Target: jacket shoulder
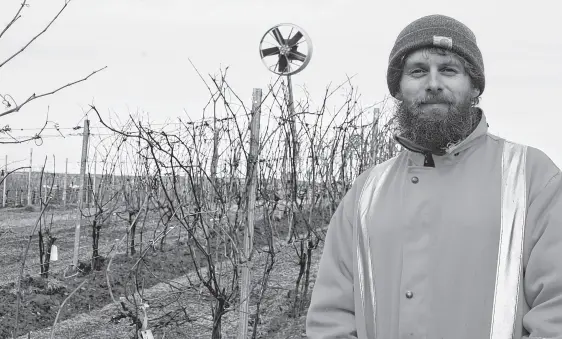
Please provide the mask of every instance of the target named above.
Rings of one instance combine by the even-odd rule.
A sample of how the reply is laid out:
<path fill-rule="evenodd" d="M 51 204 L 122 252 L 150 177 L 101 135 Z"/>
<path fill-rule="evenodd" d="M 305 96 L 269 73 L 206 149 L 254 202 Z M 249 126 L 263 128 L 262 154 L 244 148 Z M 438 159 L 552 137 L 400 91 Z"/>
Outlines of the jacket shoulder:
<path fill-rule="evenodd" d="M 536 196 L 548 183 L 556 175 L 560 174 L 561 170 L 552 160 L 547 154 L 538 148 L 509 140 L 495 136 L 489 135 L 494 139 L 498 141 L 502 141 L 502 144 L 506 142 L 526 148 L 526 167 L 527 189 L 529 201 L 533 201 Z"/>
<path fill-rule="evenodd" d="M 546 153 L 539 149 L 531 146 L 527 146 L 527 157 L 526 172 L 529 198 L 529 202 L 532 202 L 541 191 L 546 187 L 553 177 L 560 174 L 560 170 L 559 168 Z"/>
<path fill-rule="evenodd" d="M 559 168 L 546 153 L 539 149 L 535 147 L 515 142 L 509 140 L 503 139 L 505 143 L 506 142 L 512 143 L 512 144 L 524 147 L 526 148 L 526 165 L 527 177 L 533 179 L 538 179 L 543 178 L 548 181 L 552 177 L 560 172 Z"/>
<path fill-rule="evenodd" d="M 526 156 L 527 170 L 528 174 L 536 174 L 544 176 L 549 176 L 549 178 L 560 172 L 559 168 L 546 153 L 539 149 L 535 147 L 528 145 L 520 143 L 507 139 L 496 136 L 492 134 L 488 133 L 488 137 L 496 141 L 502 145 L 505 143 L 509 143 L 526 148 Z"/>

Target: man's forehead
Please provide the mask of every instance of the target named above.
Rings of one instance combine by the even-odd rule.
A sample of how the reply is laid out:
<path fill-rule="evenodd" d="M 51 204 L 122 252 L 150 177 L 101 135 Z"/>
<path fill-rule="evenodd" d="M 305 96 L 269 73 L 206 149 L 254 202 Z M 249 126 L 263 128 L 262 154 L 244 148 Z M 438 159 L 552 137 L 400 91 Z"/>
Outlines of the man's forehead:
<path fill-rule="evenodd" d="M 443 50 L 436 52 L 433 50 L 426 49 L 422 49 L 414 52 L 407 56 L 405 62 L 405 66 L 416 64 L 427 64 L 433 62 L 440 64 L 453 64 L 457 65 L 462 66 L 463 64 L 460 59 L 456 54 L 449 51 Z"/>

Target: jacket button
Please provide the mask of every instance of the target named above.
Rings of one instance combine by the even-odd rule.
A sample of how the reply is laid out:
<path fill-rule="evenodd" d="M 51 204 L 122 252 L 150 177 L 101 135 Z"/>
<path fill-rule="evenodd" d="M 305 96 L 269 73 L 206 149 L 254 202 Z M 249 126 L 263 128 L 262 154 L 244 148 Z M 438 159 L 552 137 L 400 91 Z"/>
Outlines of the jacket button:
<path fill-rule="evenodd" d="M 419 178 L 416 176 L 415 176 L 411 178 L 412 183 L 417 184 L 419 182 Z"/>
<path fill-rule="evenodd" d="M 413 298 L 413 292 L 411 291 L 407 291 L 406 294 L 405 294 L 408 299 L 409 299 Z"/>

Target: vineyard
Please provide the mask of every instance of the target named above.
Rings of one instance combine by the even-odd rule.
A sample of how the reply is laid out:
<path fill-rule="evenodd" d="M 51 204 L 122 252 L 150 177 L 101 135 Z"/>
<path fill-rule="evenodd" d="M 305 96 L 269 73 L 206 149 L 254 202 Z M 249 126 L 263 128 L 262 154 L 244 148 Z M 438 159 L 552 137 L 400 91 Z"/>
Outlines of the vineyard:
<path fill-rule="evenodd" d="M 20 191 L 16 208 L 10 198 L 2 216 L 3 305 L 0 336 L 29 335 L 33 338 L 59 338 L 65 330 L 70 337 L 83 331 L 84 327 L 66 328 L 78 317 L 103 309 L 113 330 L 111 337 L 135 338 L 147 329 L 157 338 L 180 338 L 184 332 L 195 338 L 231 338 L 245 318 L 253 338 L 270 337 L 280 319 L 301 319 L 299 336 L 304 330 L 302 318 L 305 314 L 324 235 L 331 215 L 357 175 L 371 166 L 394 156 L 398 150 L 392 138 L 392 119 L 386 119 L 379 107 L 364 110 L 357 103 L 355 90 L 349 82 L 334 90 L 328 88 L 323 102 L 330 103 L 330 93 L 345 92 L 348 99 L 334 111 L 326 104 L 314 111 L 307 102 L 297 102 L 295 113 L 290 115 L 282 81 L 265 93 L 254 89 L 251 109 L 240 100 L 237 113 L 226 99 L 235 97 L 225 82 L 216 81 L 216 91 L 211 91 L 212 117 L 197 121 L 183 121 L 155 128 L 136 116 L 121 126 L 108 125 L 93 105 L 90 114 L 112 131 L 113 137 L 89 145 L 103 161 L 92 175 L 91 166 L 86 170 L 82 200 L 79 193 L 80 176 L 41 171 L 32 173 L 32 202 L 27 203 L 29 172 L 19 171 L 6 176 L 7 192 Z M 53 260 L 52 250 L 56 247 L 57 259 Z M 106 328 L 98 326 L 91 334 Z M 66 202 L 61 198 L 66 189 Z"/>
<path fill-rule="evenodd" d="M 154 123 L 148 115 L 130 113 L 125 121 L 104 112 L 108 109 L 91 104 L 84 110 L 83 127 L 69 127 L 83 138 L 79 173 L 68 173 L 68 158 L 64 171 L 57 167 L 54 159 L 33 159 L 33 146 L 28 159 L 9 162 L 6 154 L 1 172 L 0 255 L 0 338 L 141 338 L 145 339 L 204 338 L 300 338 L 305 330 L 304 321 L 330 217 L 358 174 L 396 155 L 400 150 L 393 137 L 396 128 L 388 98 L 364 108 L 351 77 L 338 86 L 328 86 L 320 98 L 313 98 L 304 86 L 294 101 L 290 78 L 280 74 L 273 82 L 250 93 L 236 93 L 227 80 L 227 68 L 206 78 L 191 64 L 210 95 L 202 115 L 185 112 L 173 121 Z M 4 111 L 0 116 L 16 114 L 28 103 L 86 81 L 106 67 L 95 70 L 85 77 L 48 91 L 34 93 L 25 99 L 2 92 L 0 96 Z M 7 124 L 0 129 L 0 141 L 6 148 L 11 144 L 42 145 L 42 132 L 50 122 L 47 118 L 44 125 L 34 136 L 18 136 Z M 48 30 L 71 2 L 67 0 L 47 24 L 0 64 L 2 68 Z M 0 39 L 30 6 L 23 0 L 0 34 Z M 300 32 L 287 40 L 294 45 L 290 50 L 301 62 L 305 56 L 294 47 L 306 36 Z M 91 134 L 89 125 L 92 119 L 103 133 Z M 261 54 L 282 53 L 277 48 L 266 48 Z M 285 41 L 276 30 L 275 39 Z M 56 132 L 63 135 L 55 123 Z"/>

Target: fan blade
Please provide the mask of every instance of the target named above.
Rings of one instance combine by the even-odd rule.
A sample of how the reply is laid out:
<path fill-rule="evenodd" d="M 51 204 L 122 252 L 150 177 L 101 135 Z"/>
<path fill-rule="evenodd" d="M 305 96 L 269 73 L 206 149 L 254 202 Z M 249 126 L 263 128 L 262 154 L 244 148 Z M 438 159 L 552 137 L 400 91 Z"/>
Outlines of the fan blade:
<path fill-rule="evenodd" d="M 295 50 L 291 50 L 288 56 L 290 60 L 297 60 L 303 62 L 305 61 L 306 57 L 306 55 Z"/>
<path fill-rule="evenodd" d="M 298 43 L 299 41 L 303 36 L 303 34 L 299 31 L 291 38 L 290 38 L 288 42 L 288 46 L 292 46 Z"/>
<path fill-rule="evenodd" d="M 288 61 L 286 56 L 280 55 L 278 64 L 279 64 L 278 68 L 278 72 L 286 72 L 288 67 Z"/>
<path fill-rule="evenodd" d="M 284 45 L 285 44 L 285 40 L 281 34 L 281 33 L 277 27 L 271 31 L 271 32 L 273 36 L 274 36 L 276 40 L 280 45 Z"/>
<path fill-rule="evenodd" d="M 280 51 L 278 47 L 271 47 L 273 48 L 269 48 L 263 49 L 261 50 L 261 54 L 262 58 L 265 57 L 278 54 L 280 53 Z"/>

